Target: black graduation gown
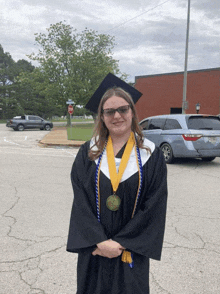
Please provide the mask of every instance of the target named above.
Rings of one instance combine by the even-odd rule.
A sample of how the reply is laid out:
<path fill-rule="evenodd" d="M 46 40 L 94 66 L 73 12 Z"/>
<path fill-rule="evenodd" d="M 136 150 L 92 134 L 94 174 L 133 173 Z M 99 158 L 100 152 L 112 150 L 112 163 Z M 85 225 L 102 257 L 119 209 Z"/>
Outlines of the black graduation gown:
<path fill-rule="evenodd" d="M 120 183 L 116 194 L 121 197 L 121 204 L 119 210 L 114 212 L 109 210 L 106 206 L 106 198 L 112 194 L 112 189 L 107 167 L 105 166 L 107 161 L 103 159 L 100 173 L 100 191 L 101 199 L 100 210 L 101 222 L 98 222 L 96 211 L 95 186 L 95 180 L 96 162 L 88 159 L 88 153 L 90 142 L 86 142 L 80 149 L 74 161 L 71 173 L 71 177 L 74 193 L 74 198 L 70 221 L 69 233 L 67 245 L 67 251 L 78 253 L 77 278 L 77 294 L 149 294 L 149 258 L 160 260 L 165 226 L 165 222 L 167 195 L 167 171 L 165 162 L 161 150 L 155 146 L 151 141 L 146 140 L 146 145 L 150 146 L 152 153 L 150 154 L 144 149 L 140 150 L 142 154 L 143 176 L 143 184 L 135 216 L 131 219 L 138 187 L 138 172 L 136 172 L 134 166 L 129 161 L 130 169 L 126 176 Z M 121 256 L 116 258 L 110 259 L 104 257 L 92 255 L 92 251 L 96 248 L 96 244 L 110 238 L 116 241 L 133 253 L 134 268 L 130 268 L 128 264 L 121 261 Z M 119 152 L 118 156 L 121 157 L 124 152 Z"/>

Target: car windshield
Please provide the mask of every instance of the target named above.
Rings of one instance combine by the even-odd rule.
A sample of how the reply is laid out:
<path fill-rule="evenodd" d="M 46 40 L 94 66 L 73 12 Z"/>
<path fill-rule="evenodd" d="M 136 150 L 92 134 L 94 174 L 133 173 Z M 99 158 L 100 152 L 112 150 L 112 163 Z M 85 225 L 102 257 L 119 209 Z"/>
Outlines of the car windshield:
<path fill-rule="evenodd" d="M 188 122 L 188 127 L 189 129 L 204 130 L 220 130 L 220 120 L 218 117 L 208 116 L 207 117 L 203 116 L 191 116 L 193 117 L 189 117 Z"/>

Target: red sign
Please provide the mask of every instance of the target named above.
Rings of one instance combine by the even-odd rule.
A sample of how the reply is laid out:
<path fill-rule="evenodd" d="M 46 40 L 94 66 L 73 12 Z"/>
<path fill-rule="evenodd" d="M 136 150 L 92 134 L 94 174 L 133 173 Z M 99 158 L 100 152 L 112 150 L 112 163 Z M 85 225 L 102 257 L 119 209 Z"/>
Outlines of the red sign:
<path fill-rule="evenodd" d="M 73 114 L 73 112 L 74 110 L 72 105 L 69 105 L 68 108 L 68 112 L 69 114 Z"/>

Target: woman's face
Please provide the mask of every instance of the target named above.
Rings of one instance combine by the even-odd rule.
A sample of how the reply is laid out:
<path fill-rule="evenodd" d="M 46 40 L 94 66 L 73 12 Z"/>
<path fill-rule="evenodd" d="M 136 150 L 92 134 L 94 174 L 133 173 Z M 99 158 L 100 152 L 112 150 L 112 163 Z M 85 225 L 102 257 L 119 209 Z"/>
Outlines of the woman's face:
<path fill-rule="evenodd" d="M 117 136 L 121 135 L 130 134 L 131 130 L 132 120 L 133 114 L 128 102 L 124 99 L 120 97 L 114 96 L 113 96 L 107 100 L 104 104 L 103 106 L 104 114 L 103 112 L 102 118 L 111 136 Z M 128 107 L 128 110 L 124 113 L 120 113 L 117 111 L 111 115 L 109 115 L 106 112 L 107 109 L 117 109 L 120 107 L 124 107 L 122 106 Z"/>

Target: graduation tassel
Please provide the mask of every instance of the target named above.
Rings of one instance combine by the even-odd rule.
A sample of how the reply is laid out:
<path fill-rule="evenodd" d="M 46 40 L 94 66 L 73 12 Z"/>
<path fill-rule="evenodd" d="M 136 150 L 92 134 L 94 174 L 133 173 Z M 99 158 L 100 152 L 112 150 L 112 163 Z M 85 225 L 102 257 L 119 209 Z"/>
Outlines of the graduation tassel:
<path fill-rule="evenodd" d="M 121 260 L 123 261 L 121 262 L 129 263 L 130 268 L 133 268 L 133 262 L 132 253 L 128 251 L 124 250 L 122 254 Z"/>

